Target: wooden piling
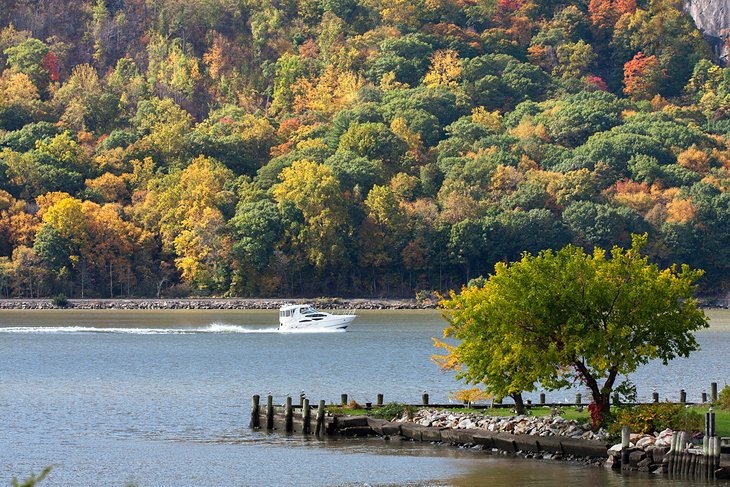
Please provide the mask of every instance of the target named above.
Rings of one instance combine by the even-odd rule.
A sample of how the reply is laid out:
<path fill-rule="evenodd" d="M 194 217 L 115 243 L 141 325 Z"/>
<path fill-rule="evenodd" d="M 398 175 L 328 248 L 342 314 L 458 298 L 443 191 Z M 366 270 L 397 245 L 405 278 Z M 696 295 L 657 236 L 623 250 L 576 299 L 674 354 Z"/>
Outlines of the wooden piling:
<path fill-rule="evenodd" d="M 273 396 L 268 394 L 267 399 L 266 422 L 266 429 L 270 431 L 274 429 L 274 415 Z"/>
<path fill-rule="evenodd" d="M 299 397 L 299 404 L 300 408 L 303 408 L 305 398 L 305 394 L 302 392 Z"/>
<path fill-rule="evenodd" d="M 710 455 L 710 438 L 706 435 L 702 440 L 702 456 L 699 467 L 700 469 L 700 474 L 703 480 L 706 480 L 710 478 L 710 465 L 707 460 Z"/>
<path fill-rule="evenodd" d="M 687 457 L 686 449 L 688 436 L 687 432 L 683 431 L 680 434 L 680 444 L 679 457 L 680 459 L 678 467 L 678 475 L 686 475 L 685 466 L 686 468 L 686 455 Z"/>
<path fill-rule="evenodd" d="M 383 402 L 384 397 L 383 394 L 377 394 L 376 402 L 377 406 L 383 406 L 384 403 Z"/>
<path fill-rule="evenodd" d="M 324 436 L 324 429 L 325 407 L 325 400 L 320 400 L 318 405 L 316 421 L 316 426 L 315 433 L 317 437 Z"/>
<path fill-rule="evenodd" d="M 253 395 L 252 400 L 251 418 L 249 428 L 256 429 L 260 428 L 260 421 L 259 417 L 260 409 L 259 403 L 260 399 L 260 395 Z"/>
<path fill-rule="evenodd" d="M 652 395 L 652 402 L 654 403 L 658 403 L 659 401 L 659 396 L 658 392 L 653 392 Z"/>
<path fill-rule="evenodd" d="M 293 433 L 293 415 L 292 400 L 291 396 L 287 396 L 285 410 L 285 433 Z"/>
<path fill-rule="evenodd" d="M 575 398 L 575 405 L 577 406 L 581 406 L 582 404 L 582 394 L 580 393 L 576 393 Z"/>
<path fill-rule="evenodd" d="M 620 403 L 619 398 L 619 394 L 616 392 L 615 392 L 612 397 L 612 404 L 617 405 Z"/>
<path fill-rule="evenodd" d="M 348 403 L 348 395 L 346 394 L 341 394 L 341 404 L 342 406 L 346 406 Z"/>
<path fill-rule="evenodd" d="M 686 404 L 686 391 L 683 389 L 681 389 L 680 392 L 680 397 L 679 402 L 682 404 Z"/>
<path fill-rule="evenodd" d="M 712 382 L 711 385 L 711 402 L 716 402 L 718 398 L 718 387 L 716 382 Z"/>
<path fill-rule="evenodd" d="M 670 476 L 674 474 L 675 465 L 677 453 L 678 437 L 678 433 L 674 432 L 671 439 L 670 450 L 667 452 L 666 457 L 668 462 L 667 465 L 667 471 L 670 475 Z"/>
<path fill-rule="evenodd" d="M 621 461 L 621 469 L 626 470 L 630 468 L 630 457 L 629 444 L 630 430 L 628 426 L 622 426 L 622 438 Z"/>
<path fill-rule="evenodd" d="M 546 397 L 545 393 L 540 393 L 539 398 L 539 403 L 540 405 L 544 405 L 546 402 Z"/>
<path fill-rule="evenodd" d="M 710 411 L 705 414 L 705 436 L 710 438 L 715 436 L 715 412 Z"/>
<path fill-rule="evenodd" d="M 302 417 L 303 421 L 302 434 L 309 434 L 310 432 L 311 411 L 309 399 L 304 398 L 302 408 Z"/>
<path fill-rule="evenodd" d="M 428 404 L 429 406 L 429 395 L 428 393 L 424 393 L 422 396 L 422 404 L 427 406 Z"/>
<path fill-rule="evenodd" d="M 701 395 L 701 403 L 705 404 L 706 402 L 707 404 L 707 394 L 706 392 L 702 392 Z"/>

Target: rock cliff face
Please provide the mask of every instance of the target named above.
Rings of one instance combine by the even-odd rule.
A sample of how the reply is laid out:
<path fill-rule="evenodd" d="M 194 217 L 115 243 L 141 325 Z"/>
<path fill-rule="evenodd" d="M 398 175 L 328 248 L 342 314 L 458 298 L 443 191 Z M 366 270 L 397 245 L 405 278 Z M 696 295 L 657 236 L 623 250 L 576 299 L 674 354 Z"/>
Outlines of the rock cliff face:
<path fill-rule="evenodd" d="M 723 63 L 727 63 L 728 59 L 728 48 L 725 44 L 725 40 L 730 34 L 730 0 L 685 0 L 685 10 L 694 20 L 697 26 L 702 32 L 712 45 L 716 55 Z"/>

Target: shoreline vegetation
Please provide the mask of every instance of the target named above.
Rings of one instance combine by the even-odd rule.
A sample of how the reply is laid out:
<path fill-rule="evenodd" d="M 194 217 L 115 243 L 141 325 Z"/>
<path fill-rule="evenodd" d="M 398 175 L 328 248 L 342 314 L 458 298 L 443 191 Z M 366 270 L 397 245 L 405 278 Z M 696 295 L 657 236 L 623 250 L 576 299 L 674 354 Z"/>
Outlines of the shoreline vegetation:
<path fill-rule="evenodd" d="M 388 310 L 420 310 L 437 309 L 438 299 L 376 298 L 351 298 L 329 297 L 305 298 L 217 298 L 211 297 L 179 298 L 104 298 L 68 299 L 65 306 L 55 305 L 52 297 L 47 298 L 12 298 L 0 299 L 0 310 L 48 310 L 52 309 L 95 310 L 107 309 L 112 310 L 274 310 L 286 303 L 311 304 L 321 309 Z M 699 298 L 701 309 L 730 309 L 730 298 L 712 297 Z"/>
<path fill-rule="evenodd" d="M 177 298 L 170 299 L 160 298 L 110 299 L 68 299 L 65 306 L 54 305 L 53 298 L 19 299 L 0 299 L 0 310 L 46 310 L 53 309 L 98 310 L 102 309 L 117 310 L 262 310 L 277 309 L 285 303 L 308 303 L 322 309 L 390 310 L 405 310 L 436 309 L 436 300 L 396 299 L 344 298 L 298 298 L 294 299 L 272 298 Z"/>

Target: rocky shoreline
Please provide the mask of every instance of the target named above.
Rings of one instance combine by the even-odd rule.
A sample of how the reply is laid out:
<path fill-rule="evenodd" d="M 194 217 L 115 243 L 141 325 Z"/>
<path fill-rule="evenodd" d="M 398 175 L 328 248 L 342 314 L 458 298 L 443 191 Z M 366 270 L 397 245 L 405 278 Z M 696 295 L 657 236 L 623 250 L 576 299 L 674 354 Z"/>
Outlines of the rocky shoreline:
<path fill-rule="evenodd" d="M 333 298 L 293 299 L 223 298 L 178 298 L 174 299 L 69 299 L 65 309 L 86 310 L 100 310 L 104 309 L 117 310 L 263 310 L 278 309 L 282 304 L 291 303 L 312 304 L 321 309 L 389 310 L 410 309 L 435 309 L 436 303 L 430 302 L 418 302 L 414 299 L 373 299 L 359 298 L 355 299 Z M 0 309 L 13 310 L 45 310 L 62 308 L 53 304 L 52 299 L 0 299 Z"/>
<path fill-rule="evenodd" d="M 626 465 L 622 465 L 622 443 L 610 446 L 608 433 L 604 430 L 592 431 L 591 424 L 562 418 L 556 415 L 543 417 L 529 416 L 491 416 L 474 413 L 465 413 L 431 409 L 420 409 L 410 417 L 396 418 L 396 422 L 441 430 L 442 441 L 472 448 L 485 448 L 478 443 L 464 442 L 458 431 L 468 432 L 474 440 L 479 439 L 479 431 L 512 437 L 512 441 L 493 441 L 492 450 L 507 454 L 513 454 L 527 458 L 536 458 L 552 460 L 571 460 L 608 468 L 664 474 L 670 473 L 671 465 L 669 458 L 674 432 L 669 429 L 651 434 L 631 434 Z M 721 455 L 719 463 L 713 467 L 713 477 L 717 479 L 730 479 L 730 458 L 726 455 Z M 561 449 L 544 449 L 541 444 L 549 445 L 549 437 L 559 441 Z M 702 453 L 701 445 L 687 449 L 685 455 L 698 456 Z M 566 440 L 584 442 L 584 446 L 564 444 Z M 601 444 L 605 445 L 605 454 L 598 454 L 602 449 L 595 446 Z M 538 450 L 531 446 L 535 440 L 538 444 Z M 446 431 L 455 432 L 449 435 Z"/>
<path fill-rule="evenodd" d="M 410 421 L 425 426 L 458 429 L 482 429 L 492 432 L 508 433 L 516 435 L 524 434 L 543 437 L 548 436 L 560 436 L 590 440 L 606 440 L 607 434 L 603 429 L 593 432 L 591 423 L 584 423 L 574 420 L 567 420 L 558 415 L 548 416 L 489 416 L 476 413 L 463 413 L 431 409 L 421 409 L 414 414 L 412 419 L 402 417 L 399 421 Z"/>

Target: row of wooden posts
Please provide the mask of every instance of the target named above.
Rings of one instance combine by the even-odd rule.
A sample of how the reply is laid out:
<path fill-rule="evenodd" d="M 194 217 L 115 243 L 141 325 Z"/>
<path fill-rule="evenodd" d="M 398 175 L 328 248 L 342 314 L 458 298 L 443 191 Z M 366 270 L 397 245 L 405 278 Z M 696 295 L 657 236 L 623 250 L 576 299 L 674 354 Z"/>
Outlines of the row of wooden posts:
<path fill-rule="evenodd" d="M 426 406 L 430 405 L 442 407 L 459 407 L 462 405 L 454 404 L 430 404 L 430 398 L 428 393 L 423 392 L 420 405 Z M 537 406 L 562 406 L 566 405 L 562 403 L 547 403 L 545 393 L 540 393 Z M 710 401 L 715 402 L 718 398 L 718 386 L 716 382 L 711 383 Z M 685 390 L 681 389 L 679 393 L 679 404 L 693 404 L 687 402 L 687 395 Z M 502 404 L 498 400 L 489 405 L 477 406 L 475 407 L 512 407 L 512 404 Z M 260 410 L 258 403 L 261 397 L 255 394 L 252 410 L 252 414 L 255 409 L 257 415 Z M 575 406 L 584 406 L 583 397 L 581 393 L 576 393 L 575 398 Z M 267 399 L 267 415 L 269 410 L 273 415 L 273 396 L 269 395 Z M 305 402 L 309 405 L 309 399 L 306 398 L 304 394 L 300 394 L 299 403 L 299 408 L 304 408 Z M 384 398 L 383 394 L 377 394 L 376 399 L 376 406 L 384 406 Z M 348 394 L 341 394 L 340 403 L 342 407 L 348 405 Z M 708 397 L 706 392 L 702 392 L 701 397 L 701 404 L 708 403 Z M 659 394 L 653 391 L 652 398 L 652 403 L 659 403 Z M 618 393 L 614 393 L 612 404 L 620 404 Z M 363 405 L 366 410 L 370 410 L 373 406 L 371 402 L 367 402 Z M 291 396 L 287 396 L 287 404 L 292 402 Z M 321 410 L 324 410 L 324 401 L 320 401 Z M 533 405 L 531 400 L 526 400 L 528 406 Z"/>
<path fill-rule="evenodd" d="M 284 407 L 285 423 L 285 430 L 289 432 L 293 431 L 293 409 L 297 407 L 302 409 L 302 417 L 304 425 L 303 433 L 308 434 L 310 429 L 311 411 L 316 407 L 317 419 L 315 433 L 319 436 L 324 430 L 325 400 L 320 400 L 318 406 L 311 406 L 308 398 L 301 393 L 298 406 L 293 405 L 291 396 L 287 396 Z M 259 417 L 261 408 L 259 395 L 253 395 L 250 428 L 262 428 Z M 266 430 L 274 430 L 274 419 L 275 409 L 272 395 L 268 395 L 266 403 Z M 565 404 L 546 403 L 545 394 L 541 392 L 538 406 L 559 406 Z M 712 402 L 717 401 L 717 383 L 712 382 L 710 397 Z M 384 406 L 384 394 L 376 394 L 376 407 Z M 430 402 L 429 394 L 424 392 L 422 396 L 421 405 L 428 406 Z M 680 404 L 687 404 L 686 392 L 682 389 L 679 396 Z M 348 405 L 348 394 L 341 394 L 340 403 L 342 407 Z M 576 393 L 575 406 L 583 406 L 581 393 Z M 480 407 L 513 407 L 509 404 L 494 403 L 488 406 Z M 654 392 L 651 400 L 655 403 L 659 403 L 659 394 Z M 460 407 L 455 404 L 441 404 L 433 406 L 446 407 Z M 366 402 L 364 408 L 369 411 L 373 406 L 371 402 Z M 702 404 L 707 402 L 707 394 L 702 392 Z M 714 435 L 714 413 L 712 413 L 713 419 L 712 434 L 707 434 L 708 438 Z M 613 399 L 614 404 L 619 403 L 618 398 L 615 393 Z M 526 402 L 531 406 L 531 401 Z"/>

